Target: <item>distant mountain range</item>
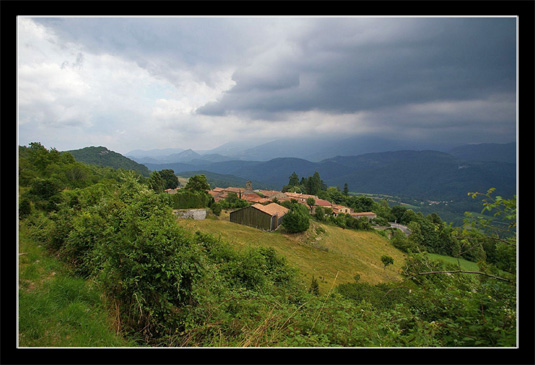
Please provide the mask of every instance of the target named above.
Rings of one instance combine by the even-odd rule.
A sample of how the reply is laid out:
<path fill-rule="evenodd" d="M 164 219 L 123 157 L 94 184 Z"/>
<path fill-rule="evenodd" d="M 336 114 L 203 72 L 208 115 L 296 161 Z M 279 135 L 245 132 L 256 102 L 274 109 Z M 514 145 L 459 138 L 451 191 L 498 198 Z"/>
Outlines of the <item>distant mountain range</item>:
<path fill-rule="evenodd" d="M 516 143 L 514 142 L 504 144 L 475 144 L 460 146 L 449 150 L 448 153 L 458 158 L 470 161 L 492 161 L 516 163 Z"/>
<path fill-rule="evenodd" d="M 403 150 L 432 150 L 448 153 L 455 157 L 469 161 L 494 161 L 516 163 L 516 143 L 498 144 L 478 144 L 459 146 L 435 145 L 419 143 L 396 141 L 378 137 L 353 137 L 344 139 L 317 138 L 313 139 L 281 139 L 264 143 L 244 142 L 237 142 L 227 143 L 211 150 L 196 151 L 189 149 L 185 150 L 181 149 L 137 150 L 128 152 L 125 156 L 139 163 L 161 164 L 166 163 L 188 163 L 196 165 L 235 160 L 258 161 L 267 161 L 277 158 L 299 158 L 314 162 L 318 162 L 338 156 L 356 156 L 370 153 L 389 152 Z"/>
<path fill-rule="evenodd" d="M 273 186 L 279 189 L 288 182 L 289 177 L 294 171 L 301 177 L 312 176 L 316 170 L 328 186 L 343 187 L 346 182 L 350 191 L 365 193 L 378 193 L 409 196 L 422 199 L 431 199 L 435 200 L 465 198 L 468 192 L 485 192 L 491 187 L 495 187 L 501 196 L 512 196 L 516 191 L 516 167 L 514 163 L 495 161 L 471 161 L 460 159 L 444 152 L 432 151 L 397 151 L 367 154 L 356 156 L 340 156 L 317 162 L 294 158 L 276 158 L 269 161 L 228 161 L 197 166 L 193 164 L 178 163 L 174 164 L 146 164 L 150 170 L 172 169 L 176 172 L 203 170 L 223 174 L 232 175 L 246 179 L 254 179 Z"/>
<path fill-rule="evenodd" d="M 128 152 L 126 156 L 140 163 L 172 163 L 176 162 L 189 163 L 199 159 L 196 163 L 207 162 L 217 162 L 233 160 L 268 161 L 273 159 L 290 157 L 303 159 L 314 162 L 319 162 L 325 159 L 337 156 L 354 156 L 369 153 L 403 150 L 421 150 L 430 149 L 445 152 L 454 146 L 441 146 L 391 140 L 383 138 L 365 136 L 367 137 L 355 137 L 343 139 L 333 138 L 280 139 L 263 143 L 259 142 L 246 141 L 228 143 L 208 151 L 199 151 L 174 149 L 145 151 L 139 150 Z"/>
<path fill-rule="evenodd" d="M 350 191 L 365 193 L 377 193 L 406 196 L 423 199 L 437 200 L 466 198 L 468 192 L 485 192 L 491 187 L 495 187 L 500 195 L 507 197 L 516 193 L 516 143 L 508 144 L 487 144 L 463 146 L 450 149 L 449 153 L 430 150 L 417 151 L 413 150 L 402 150 L 361 154 L 352 156 L 336 156 L 317 161 L 291 157 L 276 157 L 265 161 L 252 159 L 255 155 L 251 152 L 251 160 L 240 160 L 207 151 L 201 153 L 190 150 L 169 150 L 133 151 L 138 157 L 149 152 L 145 157 L 159 161 L 169 158 L 179 161 L 168 163 L 146 162 L 142 165 L 128 158 L 102 147 L 91 147 L 71 152 L 78 161 L 115 167 L 130 168 L 149 176 L 149 170 L 173 169 L 176 174 L 187 176 L 196 173 L 214 174 L 210 177 L 221 184 L 242 185 L 247 180 L 253 181 L 255 187 L 266 187 L 280 189 L 288 183 L 289 176 L 295 171 L 300 177 L 312 176 L 316 170 L 328 186 L 337 186 L 341 188 L 347 183 Z M 272 148 L 283 146 L 281 142 L 266 144 Z M 261 150 L 260 146 L 251 149 Z"/>

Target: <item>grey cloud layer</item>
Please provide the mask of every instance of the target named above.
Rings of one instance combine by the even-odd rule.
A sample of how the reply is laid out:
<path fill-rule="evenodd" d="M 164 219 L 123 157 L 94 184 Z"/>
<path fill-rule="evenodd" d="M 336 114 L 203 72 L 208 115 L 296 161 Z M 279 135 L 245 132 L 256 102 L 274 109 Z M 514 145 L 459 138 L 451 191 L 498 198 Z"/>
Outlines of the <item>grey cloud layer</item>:
<path fill-rule="evenodd" d="M 516 18 L 475 18 L 275 17 L 193 17 L 43 18 L 33 20 L 53 31 L 61 45 L 77 44 L 77 51 L 61 65 L 61 69 L 81 69 L 98 55 L 110 55 L 145 70 L 153 78 L 175 86 L 174 94 L 154 96 L 154 115 L 165 121 L 164 127 L 181 132 L 185 141 L 190 128 L 199 135 L 218 130 L 232 129 L 236 125 L 254 125 L 258 131 L 274 131 L 273 122 L 308 124 L 323 132 L 331 125 L 346 133 L 353 130 L 398 135 L 408 138 L 411 133 L 420 137 L 439 140 L 445 136 L 465 142 L 477 141 L 478 134 L 486 133 L 485 142 L 497 136 L 505 142 L 515 138 L 516 88 Z M 191 89 L 211 96 L 189 95 L 198 102 L 194 106 L 179 97 Z M 139 101 L 132 111 L 141 108 Z"/>
<path fill-rule="evenodd" d="M 460 100 L 485 98 L 493 94 L 515 93 L 515 19 L 393 19 L 373 20 L 345 19 L 339 25 L 336 19 L 323 20 L 315 20 L 314 25 L 308 32 L 293 40 L 296 54 L 274 61 L 269 74 L 262 62 L 257 69 L 253 63 L 247 70 L 237 70 L 232 78 L 237 84 L 218 101 L 199 109 L 200 114 L 221 115 L 233 112 L 274 112 L 295 110 L 300 111 L 316 109 L 343 113 L 376 109 L 409 103 L 422 103 L 439 100 Z"/>

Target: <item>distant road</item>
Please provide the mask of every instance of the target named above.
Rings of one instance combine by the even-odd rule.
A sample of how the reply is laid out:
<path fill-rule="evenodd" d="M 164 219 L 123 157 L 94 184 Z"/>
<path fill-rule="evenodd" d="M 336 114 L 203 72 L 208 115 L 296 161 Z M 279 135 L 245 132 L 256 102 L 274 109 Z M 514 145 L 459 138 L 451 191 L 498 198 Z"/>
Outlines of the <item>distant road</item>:
<path fill-rule="evenodd" d="M 407 226 L 395 223 L 390 223 L 390 226 L 393 228 L 397 228 L 403 231 L 407 236 L 410 235 L 411 232 L 410 231 L 407 227 Z"/>

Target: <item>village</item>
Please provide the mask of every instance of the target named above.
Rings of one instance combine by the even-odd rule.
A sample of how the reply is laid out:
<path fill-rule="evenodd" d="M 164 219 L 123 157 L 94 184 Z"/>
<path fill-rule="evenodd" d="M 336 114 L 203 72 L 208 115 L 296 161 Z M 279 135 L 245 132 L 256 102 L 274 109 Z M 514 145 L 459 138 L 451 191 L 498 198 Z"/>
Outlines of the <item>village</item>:
<path fill-rule="evenodd" d="M 331 212 L 334 217 L 340 214 L 348 214 L 354 218 L 366 218 L 369 220 L 376 218 L 376 214 L 372 212 L 355 212 L 350 208 L 342 205 L 334 204 L 326 200 L 321 199 L 314 195 L 299 193 L 257 189 L 253 190 L 252 183 L 248 180 L 245 187 L 228 187 L 224 188 L 218 187 L 208 191 L 216 203 L 225 200 L 230 194 L 234 194 L 240 199 L 244 200 L 251 205 L 231 211 L 229 215 L 231 222 L 245 225 L 261 229 L 267 231 L 274 231 L 281 225 L 282 219 L 289 209 L 279 204 L 288 201 L 296 201 L 310 209 L 310 214 L 314 215 L 318 206 Z M 189 209 L 187 210 L 174 210 L 175 214 L 180 218 L 206 219 L 206 209 Z M 164 190 L 169 194 L 176 194 L 178 188 Z"/>

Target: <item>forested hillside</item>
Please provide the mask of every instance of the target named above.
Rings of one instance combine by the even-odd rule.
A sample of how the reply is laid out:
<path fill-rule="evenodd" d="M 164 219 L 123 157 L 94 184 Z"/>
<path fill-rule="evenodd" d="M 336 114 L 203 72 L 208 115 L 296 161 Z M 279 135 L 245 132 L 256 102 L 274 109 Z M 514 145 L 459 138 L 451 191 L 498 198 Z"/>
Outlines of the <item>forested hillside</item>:
<path fill-rule="evenodd" d="M 449 154 L 461 159 L 469 161 L 494 161 L 512 163 L 516 163 L 516 150 L 517 146 L 515 142 L 504 144 L 488 143 L 469 145 L 465 145 L 454 148 L 449 151 Z"/>
<path fill-rule="evenodd" d="M 77 150 L 73 150 L 67 151 L 78 161 L 101 166 L 108 166 L 116 169 L 121 168 L 127 170 L 133 170 L 138 172 L 144 176 L 148 177 L 150 172 L 147 167 L 132 160 L 118 153 L 109 150 L 105 147 L 87 147 Z"/>
<path fill-rule="evenodd" d="M 301 176 L 309 176 L 318 171 L 327 185 L 342 187 L 347 183 L 350 191 L 362 193 L 375 193 L 407 196 L 425 200 L 465 199 L 467 191 L 486 191 L 493 186 L 506 197 L 512 197 L 516 191 L 516 165 L 511 163 L 486 161 L 465 161 L 445 153 L 434 151 L 397 151 L 351 156 L 341 156 L 328 159 L 318 163 L 296 158 L 277 158 L 265 162 L 253 161 L 230 161 L 196 166 L 192 164 L 146 164 L 150 170 L 172 169 L 177 173 L 185 171 L 208 171 L 217 173 L 234 175 L 243 179 L 256 180 L 280 189 L 287 181 L 287 177 L 294 172 Z"/>
<path fill-rule="evenodd" d="M 517 346 L 516 281 L 516 235 L 516 201 L 495 196 L 493 190 L 473 195 L 488 212 L 502 214 L 510 223 L 508 236 L 494 227 L 491 219 L 474 218 L 464 229 L 452 228 L 435 215 L 425 216 L 382 206 L 383 214 L 400 214 L 410 220 L 411 236 L 392 229 L 380 235 L 371 224 L 342 215 L 331 218 L 309 213 L 309 209 L 294 202 L 288 202 L 291 211 L 301 219 L 328 224 L 330 236 L 343 229 L 361 230 L 381 236 L 381 242 L 405 253 L 406 261 L 384 254 L 374 260 L 384 272 L 396 265 L 400 280 L 375 284 L 364 281 L 365 275 L 355 275 L 353 281 L 338 285 L 335 280 L 320 292 L 314 276 L 309 284 L 301 281 L 290 258 L 282 255 L 272 247 L 256 245 L 253 238 L 246 249 L 237 250 L 220 236 L 178 225 L 172 212 L 170 195 L 153 190 L 155 175 L 146 180 L 136 172 L 93 166 L 76 161 L 72 155 L 34 144 L 19 149 L 19 227 L 24 231 L 25 247 L 42 247 L 53 260 L 60 260 L 67 266 L 70 277 L 94 283 L 103 295 L 93 295 L 85 302 L 104 308 L 114 320 L 115 332 L 128 341 L 110 341 L 138 346 L 187 347 L 511 347 Z M 53 319 L 59 310 L 40 301 L 29 311 L 22 312 L 19 319 L 20 339 L 32 338 L 31 344 L 22 340 L 21 346 L 55 346 L 43 331 L 29 331 L 32 318 L 28 313 L 46 313 Z M 433 260 L 426 252 L 476 259 L 478 271 L 466 271 L 456 264 Z M 206 178 L 197 176 L 183 189 L 193 194 L 206 195 Z M 38 283 L 44 279 L 36 270 L 33 276 L 25 274 L 24 289 L 40 290 Z M 63 303 L 70 305 L 80 298 L 66 287 L 56 286 L 56 290 L 66 290 Z M 94 315 L 78 302 L 77 318 Z M 22 295 L 20 305 L 27 309 L 32 296 Z M 293 235 L 283 220 L 287 235 Z M 207 209 L 215 204 L 207 199 Z M 77 330 L 86 331 L 88 327 L 78 326 Z M 319 247 L 316 254 L 325 252 Z"/>

